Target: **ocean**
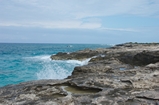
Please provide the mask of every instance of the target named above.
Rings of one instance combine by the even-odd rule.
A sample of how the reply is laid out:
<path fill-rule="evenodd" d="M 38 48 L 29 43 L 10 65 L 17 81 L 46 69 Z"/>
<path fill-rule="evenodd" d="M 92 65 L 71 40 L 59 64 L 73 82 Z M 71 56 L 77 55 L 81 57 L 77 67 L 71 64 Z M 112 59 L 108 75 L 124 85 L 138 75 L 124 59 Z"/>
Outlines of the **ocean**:
<path fill-rule="evenodd" d="M 80 66 L 84 65 L 88 63 L 88 60 L 83 61 L 73 60 L 51 60 L 50 57 L 53 54 L 55 54 L 59 52 L 72 52 L 85 49 L 87 48 L 91 49 L 102 48 L 106 48 L 110 47 L 110 45 L 102 44 L 41 44 L 37 43 L 39 44 L 32 43 L 34 44 L 28 43 L 0 43 L 0 87 L 7 85 L 14 84 L 16 84 L 27 81 L 45 79 L 63 79 L 70 75 L 71 75 L 72 72 L 75 66 Z"/>

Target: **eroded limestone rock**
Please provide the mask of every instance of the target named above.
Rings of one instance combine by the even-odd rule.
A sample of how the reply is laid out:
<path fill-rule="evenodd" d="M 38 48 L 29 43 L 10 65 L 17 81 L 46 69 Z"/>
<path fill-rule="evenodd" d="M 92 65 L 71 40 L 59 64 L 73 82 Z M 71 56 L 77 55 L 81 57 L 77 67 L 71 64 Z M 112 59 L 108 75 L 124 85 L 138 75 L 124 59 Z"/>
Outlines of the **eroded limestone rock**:
<path fill-rule="evenodd" d="M 72 73 L 72 75 L 67 78 L 63 80 L 44 80 L 25 82 L 20 84 L 14 85 L 5 86 L 0 88 L 0 105 L 159 105 L 159 48 L 159 44 L 155 43 L 149 44 L 125 43 L 127 44 L 120 44 L 108 49 L 104 49 L 90 50 L 88 49 L 81 51 L 70 53 L 59 53 L 50 57 L 55 60 L 72 59 L 84 60 L 85 59 L 91 58 L 90 62 L 87 65 L 76 67 Z"/>

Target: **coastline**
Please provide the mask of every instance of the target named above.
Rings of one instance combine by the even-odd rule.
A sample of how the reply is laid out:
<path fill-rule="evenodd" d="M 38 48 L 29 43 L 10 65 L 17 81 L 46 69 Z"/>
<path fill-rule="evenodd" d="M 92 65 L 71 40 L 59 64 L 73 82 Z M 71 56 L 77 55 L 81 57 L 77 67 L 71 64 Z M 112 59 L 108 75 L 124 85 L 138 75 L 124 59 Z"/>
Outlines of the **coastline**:
<path fill-rule="evenodd" d="M 144 104 L 149 105 L 147 104 L 158 105 L 159 103 L 159 43 L 126 43 L 124 44 L 119 44 L 114 46 L 110 48 L 93 50 L 87 49 L 71 53 L 65 53 L 59 52 L 58 54 L 50 56 L 52 60 L 81 60 L 81 61 L 86 59 L 91 58 L 87 65 L 75 67 L 72 73 L 72 75 L 62 80 L 42 80 L 32 81 L 21 83 L 17 85 L 10 85 L 0 88 L 0 105 L 6 104 L 21 105 L 26 104 L 43 105 L 53 105 L 51 104 L 60 105 L 64 104 L 69 105 L 83 105 L 81 104 L 94 105 L 99 104 L 103 105 L 105 104 L 110 105 L 114 104 L 119 105 L 130 104 Z"/>

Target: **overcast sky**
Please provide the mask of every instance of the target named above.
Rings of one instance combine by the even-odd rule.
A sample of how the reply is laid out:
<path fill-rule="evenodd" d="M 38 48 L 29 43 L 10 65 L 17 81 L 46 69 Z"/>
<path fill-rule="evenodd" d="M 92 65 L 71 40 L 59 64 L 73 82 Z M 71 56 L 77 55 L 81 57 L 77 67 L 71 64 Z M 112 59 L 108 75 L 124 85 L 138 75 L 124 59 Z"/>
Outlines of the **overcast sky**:
<path fill-rule="evenodd" d="M 91 43 L 112 44 L 128 42 L 159 42 L 159 0 L 0 0 L 0 42 L 27 43 Z"/>

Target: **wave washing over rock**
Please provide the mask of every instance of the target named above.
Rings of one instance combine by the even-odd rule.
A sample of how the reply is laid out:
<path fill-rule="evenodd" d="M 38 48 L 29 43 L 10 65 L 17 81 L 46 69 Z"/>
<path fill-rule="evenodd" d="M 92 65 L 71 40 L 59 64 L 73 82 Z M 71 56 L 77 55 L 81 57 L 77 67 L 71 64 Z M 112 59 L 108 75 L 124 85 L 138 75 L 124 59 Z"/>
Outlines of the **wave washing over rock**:
<path fill-rule="evenodd" d="M 87 59 L 82 61 L 76 60 L 53 60 L 49 63 L 45 63 L 45 64 L 40 72 L 37 73 L 38 80 L 39 79 L 63 79 L 68 77 L 66 76 L 70 76 L 74 67 L 77 66 L 79 66 L 86 65 L 90 59 L 89 58 Z M 48 59 L 47 62 L 49 62 Z"/>
<path fill-rule="evenodd" d="M 104 49 L 105 48 L 93 50 L 86 49 L 71 53 L 64 53 L 60 52 L 55 55 L 50 56 L 52 60 L 67 60 L 67 63 L 74 62 L 82 64 L 74 68 L 72 74 L 65 79 L 59 80 L 53 80 L 55 79 L 33 81 L 21 83 L 17 85 L 11 85 L 0 88 L 0 104 L 5 105 L 159 105 L 159 43 L 128 43 L 124 44 L 120 44 L 110 48 Z M 88 64 L 82 63 L 83 59 L 90 62 Z M 79 59 L 81 61 L 75 61 Z"/>
<path fill-rule="evenodd" d="M 70 54 L 68 53 L 88 48 L 92 49 L 101 48 L 106 48 L 110 47 L 110 45 L 90 44 L 59 44 L 51 43 L 53 44 L 31 43 L 0 43 L 0 87 L 11 84 L 16 84 L 29 81 L 43 79 L 63 79 L 71 75 L 72 72 L 75 66 L 82 66 L 82 64 L 87 63 L 85 61 L 69 60 L 51 60 L 50 56 L 58 53 L 59 52 L 64 52 Z"/>

